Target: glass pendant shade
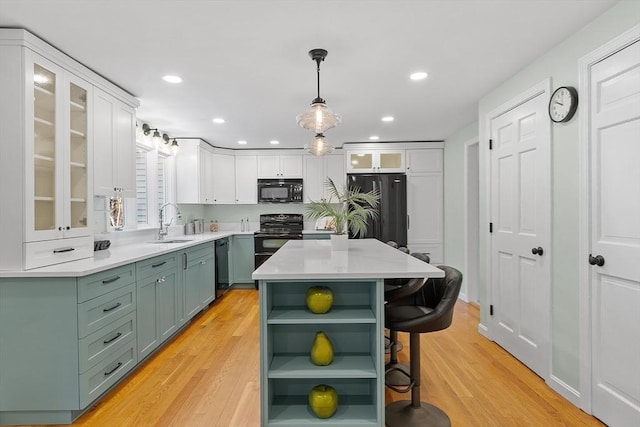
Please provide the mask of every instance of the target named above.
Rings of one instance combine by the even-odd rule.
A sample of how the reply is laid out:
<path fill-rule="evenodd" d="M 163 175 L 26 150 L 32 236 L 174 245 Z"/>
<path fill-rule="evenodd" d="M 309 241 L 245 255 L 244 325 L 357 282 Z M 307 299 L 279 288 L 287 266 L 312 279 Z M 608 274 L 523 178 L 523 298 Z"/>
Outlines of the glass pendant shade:
<path fill-rule="evenodd" d="M 314 155 L 318 156 L 322 156 L 331 153 L 335 148 L 330 144 L 322 133 L 318 133 L 310 143 L 305 146 L 305 150 Z"/>
<path fill-rule="evenodd" d="M 324 102 L 314 102 L 309 110 L 297 116 L 296 120 L 299 126 L 307 130 L 313 131 L 317 134 L 321 134 L 327 130 L 335 127 L 340 124 L 342 120 L 341 116 L 333 112 Z"/>

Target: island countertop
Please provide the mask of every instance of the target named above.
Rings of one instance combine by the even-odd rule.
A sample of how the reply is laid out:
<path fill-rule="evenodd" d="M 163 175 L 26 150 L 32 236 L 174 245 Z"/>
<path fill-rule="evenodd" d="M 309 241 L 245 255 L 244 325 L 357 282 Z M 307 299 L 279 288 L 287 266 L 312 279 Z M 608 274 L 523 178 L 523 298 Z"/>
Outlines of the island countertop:
<path fill-rule="evenodd" d="M 444 272 L 436 267 L 404 253 L 375 239 L 349 239 L 347 251 L 331 251 L 331 240 L 290 240 L 255 271 L 251 277 L 255 280 L 294 279 L 304 278 L 309 279 L 358 279 L 438 277 L 444 277 Z"/>

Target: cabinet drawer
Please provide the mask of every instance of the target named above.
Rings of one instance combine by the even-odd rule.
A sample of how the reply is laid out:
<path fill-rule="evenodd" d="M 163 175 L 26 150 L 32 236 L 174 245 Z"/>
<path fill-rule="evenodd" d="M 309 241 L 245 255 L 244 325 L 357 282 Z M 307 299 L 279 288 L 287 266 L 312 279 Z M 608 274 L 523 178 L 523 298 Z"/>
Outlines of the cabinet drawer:
<path fill-rule="evenodd" d="M 116 351 L 112 357 L 100 363 L 85 373 L 80 375 L 79 381 L 80 391 L 80 407 L 85 408 L 93 401 L 112 386 L 136 365 L 135 340 L 125 344 Z"/>
<path fill-rule="evenodd" d="M 88 336 L 79 340 L 79 374 L 84 372 L 113 355 L 114 351 L 125 343 L 131 340 L 135 340 L 136 332 L 136 313 L 132 312 Z"/>
<path fill-rule="evenodd" d="M 122 287 L 129 284 L 135 283 L 135 263 L 124 266 L 97 273 L 78 279 L 78 301 L 83 302 Z"/>
<path fill-rule="evenodd" d="M 84 237 L 25 243 L 24 245 L 25 257 L 25 269 L 30 269 L 93 257 L 93 238 L 89 236 Z"/>
<path fill-rule="evenodd" d="M 131 284 L 116 290 L 78 305 L 78 328 L 79 338 L 83 338 L 125 315 L 135 310 L 136 304 L 136 289 L 135 284 Z"/>
<path fill-rule="evenodd" d="M 178 264 L 178 260 L 181 259 L 181 252 L 173 252 L 171 253 L 141 261 L 136 263 L 136 276 L 137 280 L 142 280 L 148 277 L 158 274 L 158 273 L 166 270 L 175 268 Z"/>
<path fill-rule="evenodd" d="M 202 258 L 209 256 L 214 252 L 214 248 L 213 243 L 208 243 L 210 244 L 205 244 L 201 245 L 191 248 L 186 252 L 188 257 L 187 262 L 190 262 L 197 259 Z"/>

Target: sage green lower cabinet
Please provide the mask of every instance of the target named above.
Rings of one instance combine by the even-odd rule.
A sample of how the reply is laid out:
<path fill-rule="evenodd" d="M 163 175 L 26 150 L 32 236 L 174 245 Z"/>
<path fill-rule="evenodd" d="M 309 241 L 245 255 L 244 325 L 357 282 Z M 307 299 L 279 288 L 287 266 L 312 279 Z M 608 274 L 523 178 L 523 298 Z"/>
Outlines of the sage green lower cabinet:
<path fill-rule="evenodd" d="M 55 278 L 0 278 L 0 425 L 17 424 L 70 424 L 105 393 L 215 298 L 215 284 L 214 241 L 81 277 Z"/>
<path fill-rule="evenodd" d="M 184 309 L 186 319 L 190 319 L 207 305 L 215 299 L 215 277 L 214 244 L 212 242 L 193 247 L 184 252 L 183 267 Z"/>
<path fill-rule="evenodd" d="M 261 406 L 262 426 L 384 426 L 384 357 L 382 340 L 384 323 L 383 316 L 383 281 L 379 279 L 335 280 L 286 280 L 260 281 L 261 389 Z M 320 384 L 326 384 L 335 388 L 339 397 L 338 411 L 329 419 L 317 419 L 308 406 L 308 395 L 312 388 Z M 335 301 L 332 308 L 327 314 L 313 314 L 306 308 L 305 297 L 308 287 L 318 285 L 326 286 L 332 289 Z M 310 360 L 310 349 L 317 331 L 325 332 L 333 344 L 334 360 L 329 366 L 316 366 Z"/>
<path fill-rule="evenodd" d="M 331 235 L 331 234 L 327 232 L 322 232 L 324 233 L 304 233 L 303 236 L 303 240 L 329 240 Z"/>
<path fill-rule="evenodd" d="M 230 258 L 231 262 L 230 270 L 233 272 L 230 278 L 231 284 L 240 283 L 253 283 L 251 276 L 255 268 L 254 267 L 254 235 L 234 235 L 231 240 L 231 249 Z"/>
<path fill-rule="evenodd" d="M 149 259 L 136 263 L 137 289 L 137 317 L 138 357 L 140 361 L 146 357 L 164 341 L 176 332 L 178 328 L 178 267 L 181 255 L 178 251 L 169 254 Z"/>
<path fill-rule="evenodd" d="M 95 400 L 127 374 L 137 364 L 135 265 L 131 264 L 79 278 L 14 278 L 0 279 L 0 424 L 69 424 L 76 418 Z"/>

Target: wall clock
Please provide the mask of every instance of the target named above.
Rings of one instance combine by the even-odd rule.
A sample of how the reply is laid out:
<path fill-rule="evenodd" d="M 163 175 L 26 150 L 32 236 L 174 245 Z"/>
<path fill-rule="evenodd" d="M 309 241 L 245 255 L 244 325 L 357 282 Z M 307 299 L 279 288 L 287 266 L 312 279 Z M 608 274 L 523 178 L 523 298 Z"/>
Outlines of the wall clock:
<path fill-rule="evenodd" d="M 551 96 L 548 108 L 549 115 L 552 121 L 557 123 L 566 122 L 570 120 L 576 112 L 578 103 L 578 95 L 577 91 L 574 87 L 564 86 L 556 89 Z"/>

